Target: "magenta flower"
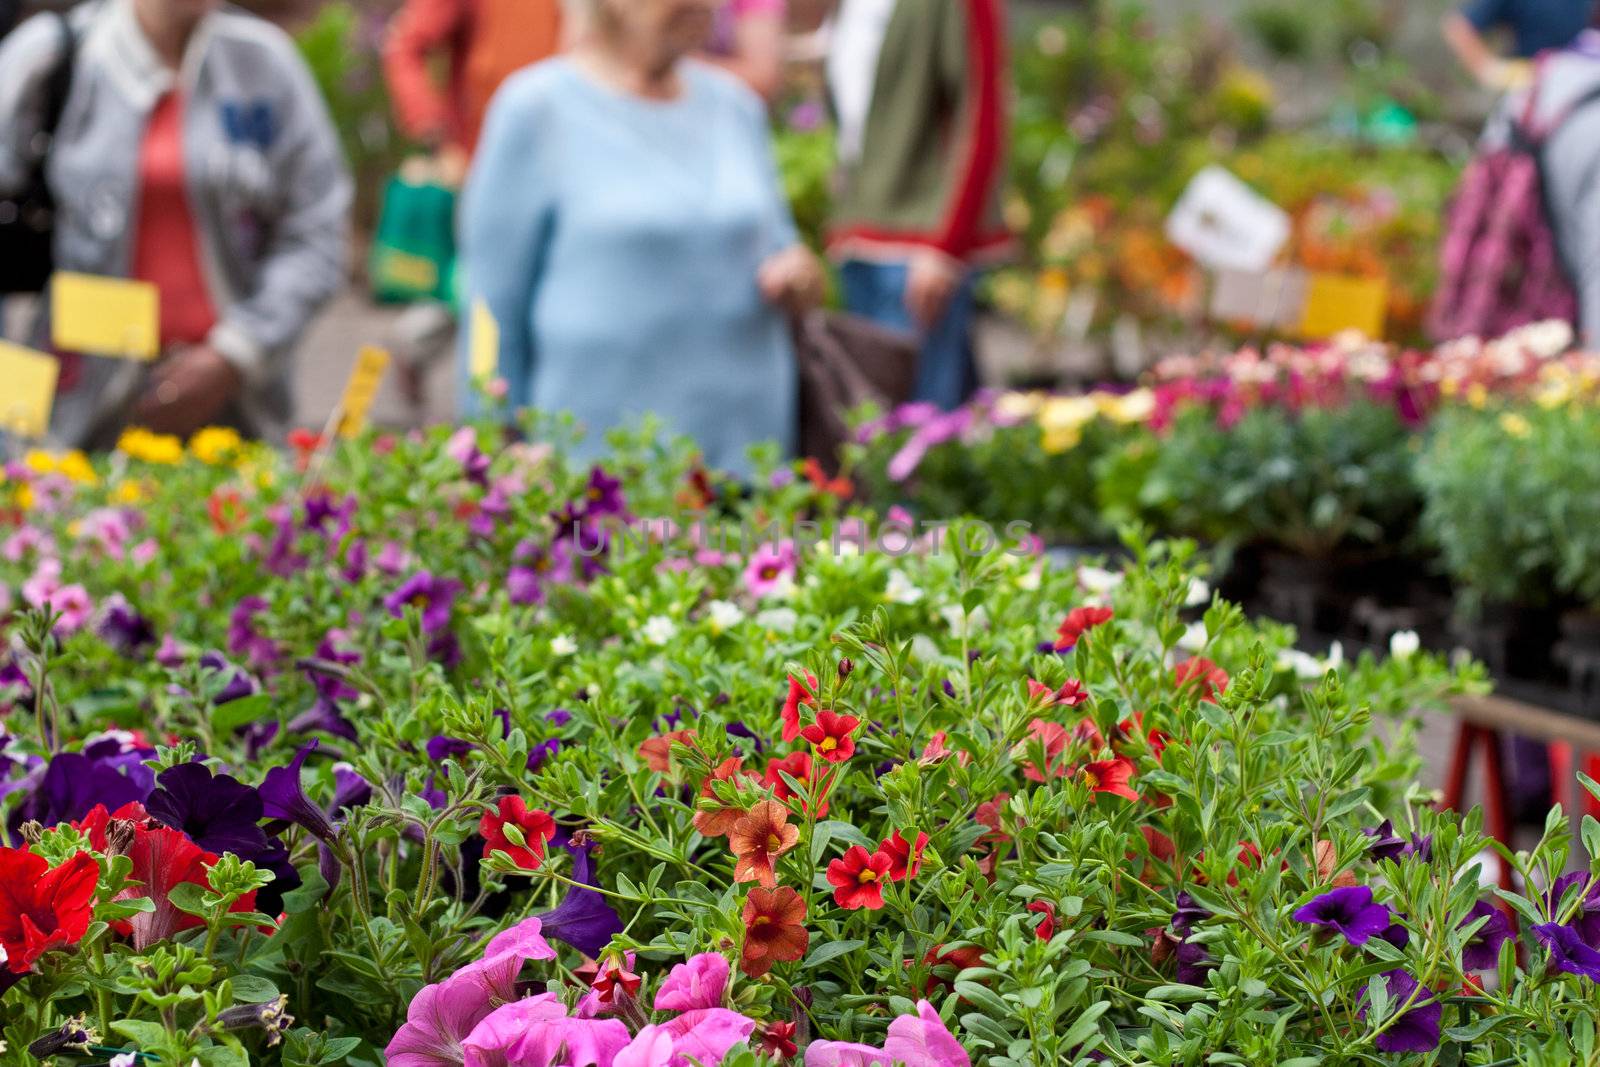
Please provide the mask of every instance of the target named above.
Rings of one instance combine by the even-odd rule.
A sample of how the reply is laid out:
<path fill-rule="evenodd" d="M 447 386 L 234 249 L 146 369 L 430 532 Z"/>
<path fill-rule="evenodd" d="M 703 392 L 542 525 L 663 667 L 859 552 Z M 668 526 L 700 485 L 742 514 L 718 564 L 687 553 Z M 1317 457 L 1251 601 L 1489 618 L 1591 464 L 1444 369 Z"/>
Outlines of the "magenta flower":
<path fill-rule="evenodd" d="M 757 599 L 769 596 L 781 589 L 791 580 L 797 566 L 797 557 L 795 547 L 792 541 L 785 540 L 780 542 L 763 544 L 753 552 L 744 570 L 743 581 L 748 592 Z"/>
<path fill-rule="evenodd" d="M 926 1000 L 919 1000 L 916 1015 L 901 1015 L 891 1022 L 883 1048 L 855 1042 L 815 1041 L 806 1050 L 805 1067 L 923 1067 L 970 1067 L 970 1058 L 943 1022 L 936 1009 Z"/>
<path fill-rule="evenodd" d="M 476 1025 L 464 1042 L 466 1067 L 545 1067 L 558 1062 L 571 1067 L 611 1067 L 615 1058 L 632 1040 L 626 1026 L 618 1019 L 570 1018 L 557 995 L 546 993 L 501 1006 Z M 421 1062 L 398 1067 L 425 1067 Z"/>
<path fill-rule="evenodd" d="M 461 587 L 460 583 L 453 579 L 441 579 L 424 570 L 414 574 L 384 599 L 384 606 L 394 618 L 404 618 L 407 607 L 417 608 L 420 613 L 424 633 L 433 634 L 445 629 L 449 624 L 455 598 Z"/>
<path fill-rule="evenodd" d="M 1388 907 L 1374 902 L 1371 888 L 1364 886 L 1353 886 L 1333 889 L 1315 898 L 1292 914 L 1295 920 L 1339 932 L 1353 946 L 1363 945 L 1370 937 L 1383 934 L 1393 922 Z"/>
<path fill-rule="evenodd" d="M 718 953 L 702 953 L 674 966 L 656 993 L 653 1007 L 658 1011 L 677 1011 L 684 1012 L 721 1006 L 731 968 L 725 957 Z"/>

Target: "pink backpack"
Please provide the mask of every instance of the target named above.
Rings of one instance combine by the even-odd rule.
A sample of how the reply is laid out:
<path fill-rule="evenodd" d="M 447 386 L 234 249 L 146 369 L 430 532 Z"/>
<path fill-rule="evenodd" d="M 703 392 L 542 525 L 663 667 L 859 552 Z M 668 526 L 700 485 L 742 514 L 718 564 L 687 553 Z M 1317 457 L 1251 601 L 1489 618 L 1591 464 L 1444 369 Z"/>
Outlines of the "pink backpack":
<path fill-rule="evenodd" d="M 1531 323 L 1554 319 L 1576 322 L 1578 304 L 1572 280 L 1563 265 L 1545 200 L 1542 148 L 1569 117 L 1598 98 L 1593 93 L 1584 96 L 1550 122 L 1540 125 L 1536 119 L 1541 86 L 1537 80 L 1521 120 L 1514 123 L 1510 145 L 1478 156 L 1467 168 L 1447 216 L 1440 276 L 1428 322 L 1429 332 L 1438 343 L 1468 336 L 1494 338 Z"/>

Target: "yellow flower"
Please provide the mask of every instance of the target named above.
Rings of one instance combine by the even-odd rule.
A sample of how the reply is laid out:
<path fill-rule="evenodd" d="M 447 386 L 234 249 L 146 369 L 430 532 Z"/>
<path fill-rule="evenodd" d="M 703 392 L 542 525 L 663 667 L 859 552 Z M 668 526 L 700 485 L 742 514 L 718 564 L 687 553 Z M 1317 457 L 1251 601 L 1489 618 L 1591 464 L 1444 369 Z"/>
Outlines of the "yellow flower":
<path fill-rule="evenodd" d="M 1059 455 L 1076 447 L 1081 441 L 1081 430 L 1077 428 L 1069 428 L 1046 431 L 1041 441 L 1041 447 L 1045 453 L 1052 455 Z"/>
<path fill-rule="evenodd" d="M 31 510 L 34 505 L 34 493 L 31 484 L 23 483 L 18 485 L 15 494 L 15 502 L 18 507 L 25 511 Z"/>
<path fill-rule="evenodd" d="M 217 465 L 233 460 L 240 452 L 243 442 L 239 434 L 231 428 L 219 427 L 207 427 L 198 431 L 190 438 L 189 447 L 191 453 L 204 464 Z"/>
<path fill-rule="evenodd" d="M 1480 383 L 1475 383 L 1468 388 L 1466 395 L 1466 402 L 1475 409 L 1482 410 L 1487 404 L 1489 397 L 1487 388 Z"/>
<path fill-rule="evenodd" d="M 181 462 L 184 456 L 183 444 L 176 436 L 155 434 L 143 428 L 131 427 L 122 433 L 116 448 L 132 458 L 154 464 L 175 465 Z"/>
<path fill-rule="evenodd" d="M 24 458 L 24 464 L 36 473 L 43 475 L 54 473 L 57 468 L 56 457 L 51 453 L 37 449 L 28 451 Z"/>
<path fill-rule="evenodd" d="M 1018 421 L 1032 417 L 1039 409 L 1043 399 L 1039 392 L 1009 392 L 999 397 L 995 404 L 995 414 L 1005 420 Z"/>
<path fill-rule="evenodd" d="M 1442 396 L 1448 398 L 1452 398 L 1456 396 L 1459 391 L 1460 384 L 1458 379 L 1446 377 L 1439 382 L 1439 388 Z"/>
<path fill-rule="evenodd" d="M 116 484 L 110 495 L 111 503 L 125 505 L 133 505 L 141 503 L 148 495 L 144 484 L 135 480 L 125 479 Z"/>
<path fill-rule="evenodd" d="M 98 484 L 98 477 L 89 458 L 80 450 L 71 450 L 59 456 L 57 469 L 62 474 L 77 483 L 88 485 Z"/>
<path fill-rule="evenodd" d="M 1524 439 L 1532 433 L 1532 426 L 1523 415 L 1513 412 L 1507 412 L 1500 417 L 1500 425 L 1504 432 L 1513 438 Z"/>

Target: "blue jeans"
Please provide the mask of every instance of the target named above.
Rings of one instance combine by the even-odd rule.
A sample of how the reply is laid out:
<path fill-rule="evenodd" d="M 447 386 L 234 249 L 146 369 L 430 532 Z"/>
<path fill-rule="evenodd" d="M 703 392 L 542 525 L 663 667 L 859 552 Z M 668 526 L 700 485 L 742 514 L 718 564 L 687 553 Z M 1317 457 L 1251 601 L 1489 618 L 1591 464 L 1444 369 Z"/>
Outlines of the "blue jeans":
<path fill-rule="evenodd" d="M 840 266 L 839 277 L 846 310 L 890 328 L 920 333 L 922 345 L 913 400 L 933 403 L 948 411 L 960 406 L 976 390 L 976 375 L 970 336 L 975 313 L 975 278 L 969 273 L 953 295 L 941 321 L 930 331 L 918 331 L 904 302 L 909 267 L 904 262 L 886 263 L 850 259 Z"/>

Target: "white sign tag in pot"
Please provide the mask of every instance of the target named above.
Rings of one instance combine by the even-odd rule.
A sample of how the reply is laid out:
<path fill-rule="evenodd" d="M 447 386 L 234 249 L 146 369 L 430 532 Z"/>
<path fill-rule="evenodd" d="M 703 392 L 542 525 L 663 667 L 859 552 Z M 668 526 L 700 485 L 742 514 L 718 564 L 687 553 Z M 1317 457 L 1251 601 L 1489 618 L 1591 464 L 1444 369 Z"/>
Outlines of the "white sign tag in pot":
<path fill-rule="evenodd" d="M 1287 213 L 1260 195 L 1226 169 L 1213 165 L 1201 171 L 1191 182 L 1166 222 L 1167 238 L 1209 269 L 1260 273 L 1270 268 L 1290 236 L 1291 222 Z"/>

